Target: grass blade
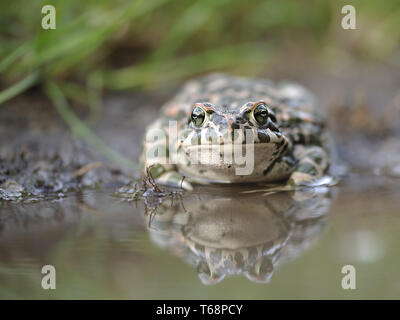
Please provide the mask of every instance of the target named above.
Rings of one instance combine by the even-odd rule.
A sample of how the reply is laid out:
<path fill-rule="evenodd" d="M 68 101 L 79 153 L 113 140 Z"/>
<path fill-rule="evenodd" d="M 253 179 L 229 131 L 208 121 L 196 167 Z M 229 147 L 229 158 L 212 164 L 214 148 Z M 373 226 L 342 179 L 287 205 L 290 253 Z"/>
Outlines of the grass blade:
<path fill-rule="evenodd" d="M 0 104 L 1 104 L 10 99 L 18 95 L 26 90 L 36 83 L 39 73 L 37 72 L 33 72 L 21 80 L 10 87 L 0 92 Z"/>
<path fill-rule="evenodd" d="M 107 156 L 108 158 L 121 166 L 135 170 L 139 170 L 139 165 L 113 150 L 109 147 L 86 126 L 84 122 L 79 119 L 69 106 L 62 92 L 56 84 L 50 82 L 46 84 L 45 89 L 48 96 L 61 116 L 66 121 L 72 132 L 84 139 L 97 150 Z"/>

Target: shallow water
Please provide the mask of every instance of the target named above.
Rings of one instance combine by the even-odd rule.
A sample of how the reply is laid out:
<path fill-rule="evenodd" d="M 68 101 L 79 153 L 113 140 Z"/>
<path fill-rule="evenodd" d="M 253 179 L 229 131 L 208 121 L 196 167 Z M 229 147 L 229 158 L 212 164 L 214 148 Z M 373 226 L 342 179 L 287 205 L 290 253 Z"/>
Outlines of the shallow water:
<path fill-rule="evenodd" d="M 280 193 L 266 196 L 243 194 L 241 189 L 199 188 L 195 192 L 165 199 L 159 208 L 145 208 L 143 201 L 126 201 L 112 196 L 113 189 L 69 194 L 64 198 L 27 204 L 3 203 L 0 208 L 1 239 L 0 244 L 0 298 L 226 298 L 253 299 L 302 298 L 397 298 L 400 288 L 400 262 L 398 253 L 400 218 L 399 180 L 363 174 L 346 177 L 335 187 L 297 193 Z M 41 285 L 41 267 L 47 263 L 56 267 L 56 290 L 42 290 Z M 343 290 L 341 268 L 348 263 L 356 268 L 356 290 Z M 218 269 L 210 247 L 230 248 L 225 254 L 225 265 Z M 212 276 L 205 271 L 207 264 L 216 270 Z M 197 269 L 201 270 L 199 279 Z"/>

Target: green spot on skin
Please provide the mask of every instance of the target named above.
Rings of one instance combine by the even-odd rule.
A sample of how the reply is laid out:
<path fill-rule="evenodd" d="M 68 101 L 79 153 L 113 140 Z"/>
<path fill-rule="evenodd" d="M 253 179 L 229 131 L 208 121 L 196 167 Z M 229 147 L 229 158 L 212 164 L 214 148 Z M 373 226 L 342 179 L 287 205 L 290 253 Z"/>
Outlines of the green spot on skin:
<path fill-rule="evenodd" d="M 258 137 L 262 143 L 263 142 L 267 143 L 271 140 L 270 139 L 269 135 L 263 132 L 258 132 Z"/>
<path fill-rule="evenodd" d="M 151 175 L 154 179 L 157 178 L 162 175 L 165 171 L 164 167 L 160 165 L 156 165 L 152 167 L 149 170 L 149 171 Z"/>
<path fill-rule="evenodd" d="M 295 187 L 296 185 L 295 180 L 294 179 L 290 179 L 288 182 L 288 185 L 292 187 Z"/>

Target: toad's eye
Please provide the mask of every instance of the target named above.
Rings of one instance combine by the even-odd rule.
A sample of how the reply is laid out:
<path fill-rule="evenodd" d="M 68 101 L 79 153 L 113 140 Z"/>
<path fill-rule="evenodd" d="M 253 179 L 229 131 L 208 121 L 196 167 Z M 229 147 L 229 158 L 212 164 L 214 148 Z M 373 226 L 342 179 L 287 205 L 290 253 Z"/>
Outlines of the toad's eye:
<path fill-rule="evenodd" d="M 191 120 L 196 127 L 200 127 L 204 123 L 206 115 L 205 110 L 198 106 L 194 108 L 191 115 Z"/>
<path fill-rule="evenodd" d="M 259 125 L 263 125 L 267 122 L 269 114 L 267 106 L 264 104 L 259 104 L 253 111 L 253 115 L 255 120 L 256 120 Z"/>

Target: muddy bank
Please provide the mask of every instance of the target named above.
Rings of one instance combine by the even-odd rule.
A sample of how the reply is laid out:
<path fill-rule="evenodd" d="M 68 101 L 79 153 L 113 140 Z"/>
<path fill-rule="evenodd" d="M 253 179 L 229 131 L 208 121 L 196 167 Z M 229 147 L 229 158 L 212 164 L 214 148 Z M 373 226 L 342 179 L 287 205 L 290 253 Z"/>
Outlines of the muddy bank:
<path fill-rule="evenodd" d="M 0 108 L 0 199 L 4 200 L 25 201 L 35 201 L 47 196 L 62 197 L 64 193 L 89 188 L 104 187 L 112 185 L 120 185 L 140 176 L 139 172 L 116 164 L 82 138 L 72 134 L 55 110 L 46 99 L 31 92 L 30 94 L 15 100 Z M 124 96 L 110 96 L 106 98 L 101 120 L 91 128 L 101 139 L 115 151 L 137 163 L 141 147 L 141 141 L 145 126 L 155 115 L 158 107 L 154 99 L 137 95 L 126 95 Z M 88 110 L 75 108 L 79 115 L 85 120 L 88 116 Z"/>

